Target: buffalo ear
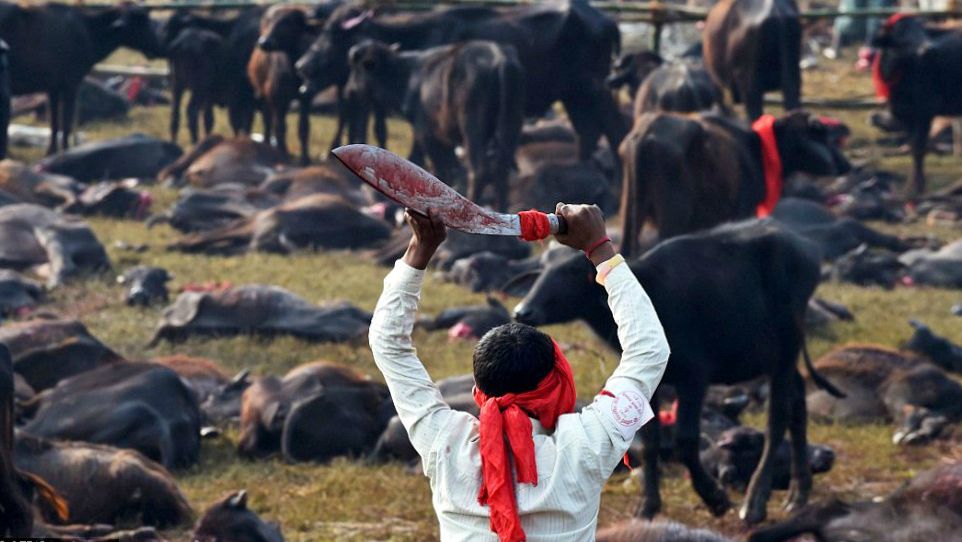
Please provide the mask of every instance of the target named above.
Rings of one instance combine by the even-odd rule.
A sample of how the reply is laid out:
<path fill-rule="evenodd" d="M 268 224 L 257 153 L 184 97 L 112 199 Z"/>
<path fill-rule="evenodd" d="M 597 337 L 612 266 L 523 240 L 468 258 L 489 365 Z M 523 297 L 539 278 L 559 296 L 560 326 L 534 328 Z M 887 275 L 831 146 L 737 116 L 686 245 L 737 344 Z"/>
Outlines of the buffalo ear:
<path fill-rule="evenodd" d="M 531 290 L 541 273 L 541 270 L 535 271 L 527 271 L 513 277 L 505 282 L 499 289 L 503 292 L 512 296 L 523 297 Z"/>
<path fill-rule="evenodd" d="M 227 503 L 229 507 L 240 510 L 247 510 L 247 495 L 246 490 L 240 490 L 229 497 Z"/>

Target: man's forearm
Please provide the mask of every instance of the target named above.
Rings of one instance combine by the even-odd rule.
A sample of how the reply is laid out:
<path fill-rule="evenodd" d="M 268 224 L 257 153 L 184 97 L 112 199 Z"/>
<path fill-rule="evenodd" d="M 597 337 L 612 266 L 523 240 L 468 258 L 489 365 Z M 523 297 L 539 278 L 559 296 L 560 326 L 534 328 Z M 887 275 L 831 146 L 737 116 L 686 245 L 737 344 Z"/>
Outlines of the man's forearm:
<path fill-rule="evenodd" d="M 648 401 L 650 400 L 663 375 L 669 355 L 669 346 L 662 327 L 650 299 L 626 263 L 621 263 L 606 271 L 603 264 L 598 272 L 607 272 L 604 282 L 608 293 L 609 305 L 618 328 L 617 332 L 622 349 L 622 360 L 609 380 L 625 378 L 635 381 Z"/>

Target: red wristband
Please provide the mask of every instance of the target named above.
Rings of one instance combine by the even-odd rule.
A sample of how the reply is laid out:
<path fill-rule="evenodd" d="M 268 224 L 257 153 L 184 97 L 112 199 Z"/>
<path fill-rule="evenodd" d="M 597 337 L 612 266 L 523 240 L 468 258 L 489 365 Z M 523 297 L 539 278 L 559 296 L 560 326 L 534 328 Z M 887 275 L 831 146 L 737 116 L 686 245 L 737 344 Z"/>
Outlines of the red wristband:
<path fill-rule="evenodd" d="M 594 243 L 587 249 L 584 252 L 586 257 L 590 259 L 592 253 L 600 247 L 606 243 L 611 241 L 610 237 L 605 236 L 600 239 Z"/>

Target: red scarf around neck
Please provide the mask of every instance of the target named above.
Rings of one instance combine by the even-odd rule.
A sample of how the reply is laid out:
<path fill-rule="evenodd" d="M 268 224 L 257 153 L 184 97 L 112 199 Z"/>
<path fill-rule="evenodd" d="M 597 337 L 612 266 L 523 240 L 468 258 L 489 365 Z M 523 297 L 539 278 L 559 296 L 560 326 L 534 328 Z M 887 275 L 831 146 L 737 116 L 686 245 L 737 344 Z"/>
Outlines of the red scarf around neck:
<path fill-rule="evenodd" d="M 763 218 L 772 213 L 780 198 L 783 186 L 783 171 L 782 164 L 776 141 L 774 130 L 775 116 L 766 113 L 752 123 L 752 129 L 758 136 L 761 142 L 762 160 L 765 189 L 765 196 L 756 208 L 756 217 Z"/>
<path fill-rule="evenodd" d="M 874 56 L 872 63 L 872 80 L 876 95 L 881 100 L 886 101 L 890 98 L 892 90 L 901 78 L 899 74 L 891 74 L 890 78 L 886 79 L 881 70 L 881 61 L 882 51 L 876 50 Z M 911 14 L 903 13 L 897 13 L 890 16 L 883 25 L 883 31 L 890 32 L 896 23 L 902 19 L 911 16 Z"/>
<path fill-rule="evenodd" d="M 538 484 L 536 459 L 532 435 L 533 427 L 529 416 L 538 419 L 543 427 L 550 430 L 554 428 L 560 415 L 572 412 L 576 402 L 576 393 L 572 371 L 558 344 L 554 343 L 555 365 L 534 390 L 522 393 L 490 397 L 475 387 L 474 398 L 480 409 L 480 451 L 482 467 L 482 482 L 478 498 L 480 505 L 487 505 L 490 510 L 490 526 L 502 542 L 521 542 L 527 539 L 518 514 L 508 446 L 514 463 L 517 483 Z"/>

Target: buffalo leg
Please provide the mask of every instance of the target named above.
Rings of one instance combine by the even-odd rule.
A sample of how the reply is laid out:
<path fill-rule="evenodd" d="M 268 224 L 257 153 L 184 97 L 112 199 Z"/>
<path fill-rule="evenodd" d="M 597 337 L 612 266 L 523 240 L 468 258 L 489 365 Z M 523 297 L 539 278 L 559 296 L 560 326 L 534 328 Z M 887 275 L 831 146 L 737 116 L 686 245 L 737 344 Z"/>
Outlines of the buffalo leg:
<path fill-rule="evenodd" d="M 597 146 L 601 133 L 602 113 L 594 100 L 594 96 L 581 94 L 562 99 L 566 111 L 578 136 L 579 144 L 579 160 L 590 160 Z"/>
<path fill-rule="evenodd" d="M 800 25 L 797 20 L 785 22 L 784 31 L 780 40 L 782 49 L 781 60 L 781 87 L 785 112 L 801 108 L 801 74 L 798 60 L 802 57 L 800 51 L 802 38 Z"/>
<path fill-rule="evenodd" d="M 170 134 L 170 140 L 176 144 L 179 129 L 180 113 L 183 93 L 183 89 L 178 84 L 174 83 L 172 86 L 171 95 L 171 109 L 169 126 Z"/>
<path fill-rule="evenodd" d="M 214 115 L 213 104 L 208 100 L 204 106 L 204 133 L 205 137 L 211 135 L 214 125 Z"/>
<path fill-rule="evenodd" d="M 661 511 L 659 457 L 661 449 L 661 430 L 659 417 L 656 415 L 652 420 L 641 428 L 641 436 L 643 444 L 643 494 L 642 499 L 635 512 L 636 517 L 651 519 Z M 657 392 L 651 397 L 651 403 L 656 409 L 659 403 Z"/>
<path fill-rule="evenodd" d="M 409 155 L 408 160 L 414 163 L 423 167 L 425 164 L 425 156 L 423 151 L 419 143 L 416 140 L 412 142 L 412 146 Z"/>
<path fill-rule="evenodd" d="M 746 112 L 749 121 L 753 121 L 758 118 L 763 114 L 763 107 L 764 91 L 758 77 L 749 77 L 748 83 L 744 87 L 743 93 Z"/>
<path fill-rule="evenodd" d="M 924 172 L 924 160 L 927 148 L 931 126 L 932 118 L 930 117 L 914 122 L 910 134 L 910 143 L 913 163 L 912 180 L 910 190 L 910 194 L 916 196 L 920 196 L 924 193 L 926 182 Z"/>
<path fill-rule="evenodd" d="M 678 397 L 683 399 L 679 401 L 676 428 L 676 440 L 675 445 L 679 461 L 687 468 L 693 487 L 714 516 L 722 516 L 732 507 L 728 496 L 715 480 L 704 468 L 700 460 L 700 448 L 701 436 L 700 427 L 702 406 L 706 389 L 704 385 L 677 386 Z"/>
<path fill-rule="evenodd" d="M 263 127 L 263 136 L 264 142 L 268 145 L 273 145 L 273 117 L 268 104 L 265 102 L 260 108 Z"/>
<path fill-rule="evenodd" d="M 66 151 L 70 146 L 70 136 L 75 118 L 75 110 L 77 98 L 77 87 L 72 88 L 67 88 L 64 92 L 62 97 L 63 101 L 62 108 L 62 122 L 61 120 L 62 130 L 61 149 Z"/>
<path fill-rule="evenodd" d="M 341 144 L 347 113 L 347 104 L 344 95 L 344 88 L 341 86 L 336 86 L 336 93 L 337 124 L 334 136 L 328 149 L 332 150 L 340 146 Z"/>
<path fill-rule="evenodd" d="M 771 380 L 771 395 L 769 399 L 769 409 L 766 440 L 761 459 L 752 477 L 744 503 L 740 511 L 740 518 L 748 524 L 756 524 L 764 520 L 767 514 L 766 506 L 771 494 L 772 476 L 772 468 L 776 452 L 783 442 L 787 423 L 790 415 L 791 386 L 789 370 L 794 371 L 794 367 L 774 375 Z"/>
<path fill-rule="evenodd" d="M 461 181 L 460 166 L 454 148 L 430 139 L 425 139 L 420 142 L 421 146 L 430 160 L 432 168 L 435 174 L 448 184 L 460 188 Z"/>
<path fill-rule="evenodd" d="M 612 156 L 614 160 L 614 166 L 615 176 L 621 173 L 619 149 L 620 144 L 627 134 L 630 127 L 630 123 L 621 113 L 611 93 L 607 91 L 602 91 L 598 97 L 598 102 L 603 111 L 603 123 L 604 133 L 610 147 Z"/>
<path fill-rule="evenodd" d="M 309 154 L 310 120 L 309 116 L 310 112 L 310 97 L 302 97 L 299 101 L 298 132 L 301 154 L 301 161 L 302 165 L 308 165 L 310 161 Z"/>
<path fill-rule="evenodd" d="M 792 374 L 790 389 L 792 395 L 791 399 L 789 429 L 791 440 L 792 462 L 792 482 L 786 507 L 789 511 L 795 511 L 806 505 L 812 489 L 812 475 L 808 455 L 807 430 L 807 412 L 805 400 L 805 386 L 800 374 L 796 371 Z"/>
<path fill-rule="evenodd" d="M 287 145 L 287 114 L 289 101 L 287 102 L 282 101 L 281 103 L 276 103 L 271 109 L 271 113 L 274 119 L 276 146 L 281 153 L 286 159 L 289 155 L 289 151 Z"/>
<path fill-rule="evenodd" d="M 199 138 L 199 121 L 200 107 L 198 102 L 196 93 L 193 91 L 187 105 L 187 118 L 188 128 L 190 135 L 191 143 L 196 144 Z"/>
<path fill-rule="evenodd" d="M 388 136 L 386 119 L 387 115 L 383 108 L 375 107 L 374 112 L 374 132 L 377 143 L 381 148 L 387 148 L 387 138 Z"/>
<path fill-rule="evenodd" d="M 350 143 L 366 143 L 367 138 L 369 110 L 357 94 L 350 94 L 347 99 L 347 117 L 348 139 Z"/>
<path fill-rule="evenodd" d="M 59 92 L 55 91 L 48 92 L 48 113 L 50 117 L 50 141 L 48 146 L 47 155 L 51 155 L 56 153 L 58 148 L 58 137 L 60 129 L 60 100 L 61 96 Z"/>

